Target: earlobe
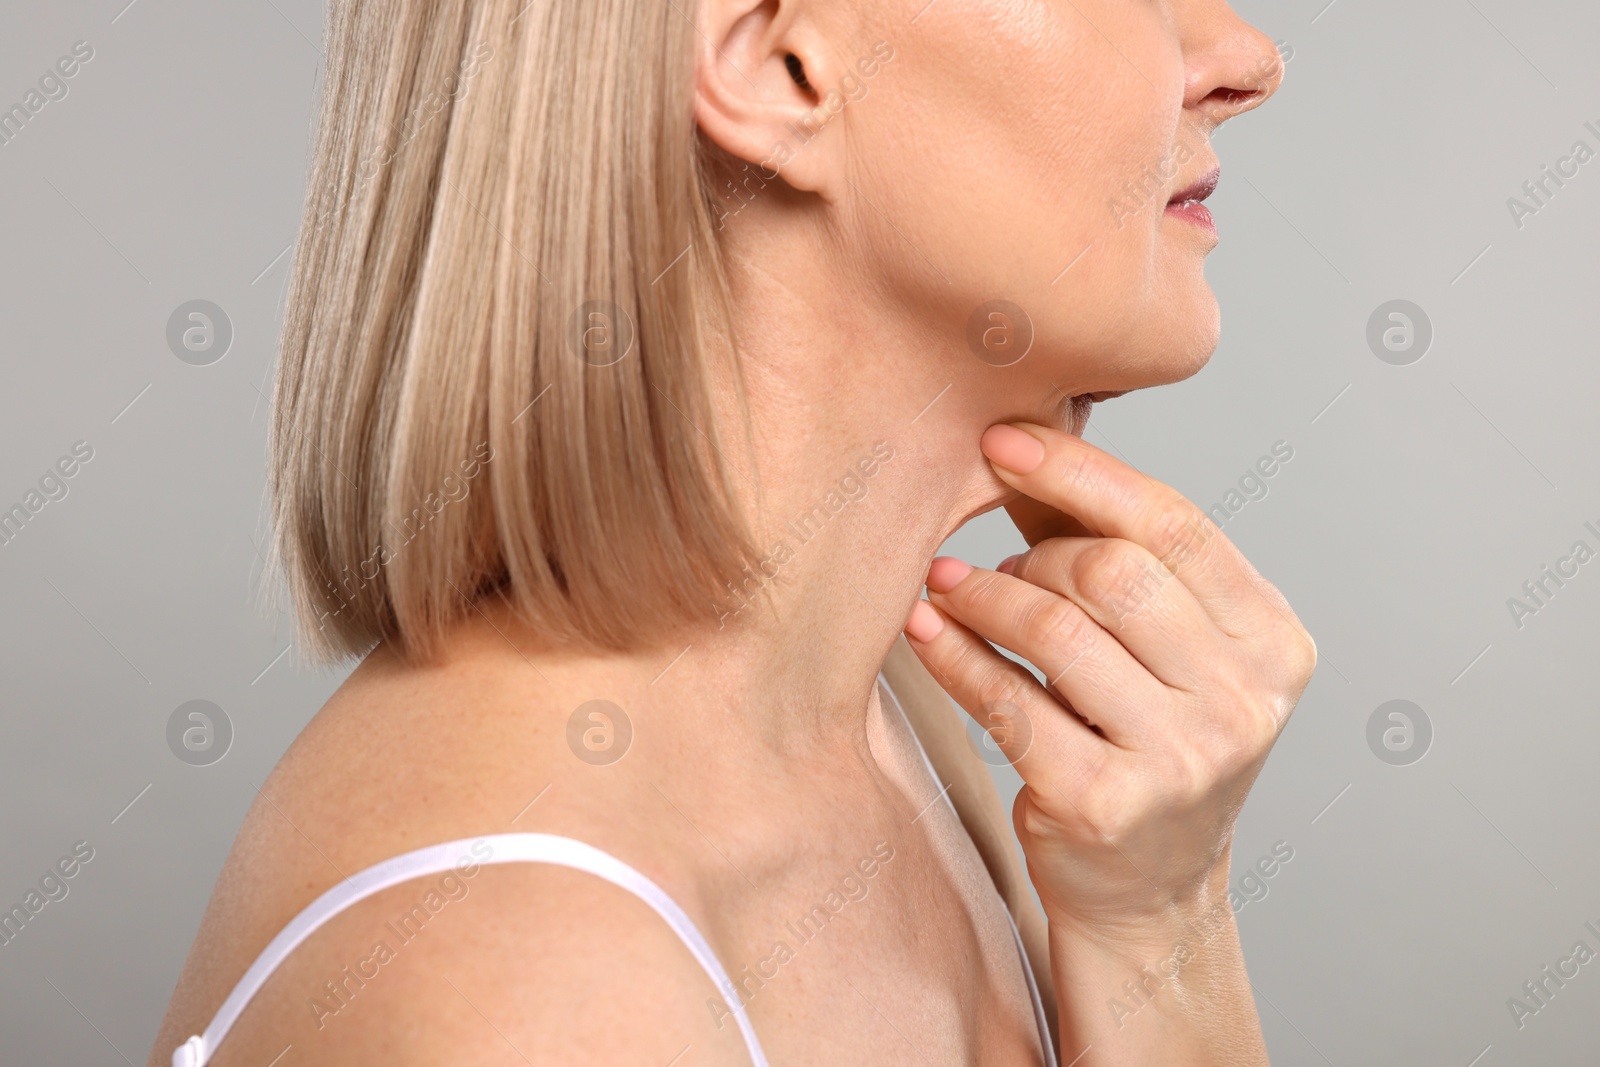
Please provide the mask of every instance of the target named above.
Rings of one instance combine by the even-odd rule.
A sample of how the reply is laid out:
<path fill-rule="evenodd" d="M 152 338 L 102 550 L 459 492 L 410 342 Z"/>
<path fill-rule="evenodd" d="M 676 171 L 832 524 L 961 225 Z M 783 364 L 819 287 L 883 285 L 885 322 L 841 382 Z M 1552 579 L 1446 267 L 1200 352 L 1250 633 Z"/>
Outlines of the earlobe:
<path fill-rule="evenodd" d="M 702 0 L 695 80 L 695 119 L 702 134 L 729 155 L 761 169 L 767 178 L 781 175 L 790 186 L 803 191 L 825 192 L 829 159 L 815 139 L 839 109 L 827 105 L 831 94 L 817 89 L 826 83 L 827 43 L 798 14 L 793 0 Z"/>

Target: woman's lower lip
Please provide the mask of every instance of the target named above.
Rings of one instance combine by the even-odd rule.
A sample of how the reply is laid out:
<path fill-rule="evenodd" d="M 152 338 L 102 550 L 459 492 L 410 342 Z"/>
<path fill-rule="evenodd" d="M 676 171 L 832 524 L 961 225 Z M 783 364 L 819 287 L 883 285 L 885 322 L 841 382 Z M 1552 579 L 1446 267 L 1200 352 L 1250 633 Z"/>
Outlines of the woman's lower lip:
<path fill-rule="evenodd" d="M 1182 201 L 1168 204 L 1165 210 L 1168 215 L 1181 218 L 1215 235 L 1217 231 L 1212 214 L 1204 204 L 1198 201 Z"/>

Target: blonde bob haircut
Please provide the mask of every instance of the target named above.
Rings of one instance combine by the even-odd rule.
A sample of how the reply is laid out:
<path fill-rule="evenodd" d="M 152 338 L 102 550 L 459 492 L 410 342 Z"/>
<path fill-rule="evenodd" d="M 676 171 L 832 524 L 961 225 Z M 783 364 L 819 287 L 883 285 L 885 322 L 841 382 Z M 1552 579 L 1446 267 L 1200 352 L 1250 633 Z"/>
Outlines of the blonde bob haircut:
<path fill-rule="evenodd" d="M 303 650 L 315 662 L 361 655 L 385 641 L 413 661 L 433 658 L 446 627 L 488 594 L 503 595 L 520 617 L 554 642 L 610 651 L 658 647 L 686 622 L 715 623 L 720 591 L 759 560 L 719 445 L 712 389 L 720 381 L 737 396 L 747 442 L 750 422 L 731 345 L 707 342 L 731 334 L 711 189 L 718 164 L 693 122 L 693 4 L 646 0 L 330 0 L 319 123 L 285 313 L 268 454 L 273 547 L 293 602 Z"/>

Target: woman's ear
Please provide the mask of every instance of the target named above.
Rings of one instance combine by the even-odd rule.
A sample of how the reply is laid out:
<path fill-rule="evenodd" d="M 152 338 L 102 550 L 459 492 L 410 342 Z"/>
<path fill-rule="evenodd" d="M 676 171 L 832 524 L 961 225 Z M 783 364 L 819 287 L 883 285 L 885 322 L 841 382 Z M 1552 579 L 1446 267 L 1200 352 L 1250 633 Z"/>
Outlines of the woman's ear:
<path fill-rule="evenodd" d="M 828 93 L 839 73 L 831 49 L 805 16 L 801 0 L 700 0 L 695 83 L 695 118 L 702 133 L 730 155 L 763 169 L 766 175 L 780 174 L 791 187 L 833 198 L 844 180 L 835 147 L 841 140 L 824 135 L 827 126 L 838 121 L 839 92 Z"/>

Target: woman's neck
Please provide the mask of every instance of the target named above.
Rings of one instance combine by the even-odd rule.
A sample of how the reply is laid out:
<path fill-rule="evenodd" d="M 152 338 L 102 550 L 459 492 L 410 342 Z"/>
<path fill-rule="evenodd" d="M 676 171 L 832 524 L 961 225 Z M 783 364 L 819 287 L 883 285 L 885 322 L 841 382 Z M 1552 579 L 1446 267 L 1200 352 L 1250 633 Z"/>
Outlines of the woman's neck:
<path fill-rule="evenodd" d="M 1056 420 L 1067 395 L 1063 390 L 1029 400 L 1006 394 L 1004 373 L 929 331 L 894 320 L 857 288 L 813 265 L 781 279 L 766 271 L 736 270 L 732 285 L 740 320 L 740 364 L 753 433 L 750 449 L 723 447 L 764 561 L 708 602 L 704 624 L 685 627 L 673 646 L 624 656 L 570 656 L 540 647 L 503 611 L 485 640 L 503 649 L 508 638 L 563 707 L 601 696 L 623 706 L 690 709 L 685 726 L 704 736 L 752 742 L 782 754 L 859 743 L 877 672 L 901 630 L 938 547 L 967 520 L 1000 504 L 1009 493 L 978 450 L 979 436 L 994 421 L 1017 418 Z M 740 426 L 733 397 L 723 397 L 723 427 Z M 765 262 L 795 262 L 794 257 L 768 257 Z"/>

